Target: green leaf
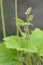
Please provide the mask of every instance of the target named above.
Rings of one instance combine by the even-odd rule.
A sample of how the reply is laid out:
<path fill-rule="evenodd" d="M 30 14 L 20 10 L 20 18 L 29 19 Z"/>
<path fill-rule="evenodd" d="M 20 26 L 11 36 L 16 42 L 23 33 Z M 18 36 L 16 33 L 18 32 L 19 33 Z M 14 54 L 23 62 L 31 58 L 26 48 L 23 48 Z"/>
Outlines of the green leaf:
<path fill-rule="evenodd" d="M 29 47 L 26 49 L 27 52 L 32 53 L 37 53 L 37 49 L 34 45 L 30 43 Z"/>
<path fill-rule="evenodd" d="M 9 36 L 11 37 L 4 38 L 6 46 L 9 48 L 9 47 L 12 48 L 16 49 L 14 48 L 19 49 L 21 46 L 21 48 L 25 47 L 25 44 L 27 48 L 26 39 L 24 39 L 24 37 L 13 36 Z M 23 43 L 23 44 L 22 45 L 22 43 Z"/>
<path fill-rule="evenodd" d="M 4 44 L 0 44 L 0 65 L 17 65 L 18 61 L 19 62 L 17 54 L 18 53 L 17 50 L 11 49 L 7 49 Z"/>
<path fill-rule="evenodd" d="M 24 24 L 25 22 L 21 19 L 20 18 L 16 18 L 16 20 L 19 26 L 25 25 Z"/>
<path fill-rule="evenodd" d="M 14 62 L 10 62 L 6 63 L 7 62 L 3 63 L 0 63 L 0 65 L 16 65 L 16 63 Z"/>
<path fill-rule="evenodd" d="M 15 36 L 11 36 L 4 39 L 5 40 L 5 44 L 7 48 L 10 48 L 15 49 L 19 51 L 32 52 L 37 52 L 37 50 L 34 46 L 29 43 L 28 45 L 26 38 L 27 37 L 19 37 Z"/>
<path fill-rule="evenodd" d="M 37 47 L 38 53 L 40 51 L 43 46 L 43 31 L 37 28 L 33 31 L 32 32 L 31 36 L 30 34 L 30 39 L 32 44 L 35 45 L 36 49 Z"/>

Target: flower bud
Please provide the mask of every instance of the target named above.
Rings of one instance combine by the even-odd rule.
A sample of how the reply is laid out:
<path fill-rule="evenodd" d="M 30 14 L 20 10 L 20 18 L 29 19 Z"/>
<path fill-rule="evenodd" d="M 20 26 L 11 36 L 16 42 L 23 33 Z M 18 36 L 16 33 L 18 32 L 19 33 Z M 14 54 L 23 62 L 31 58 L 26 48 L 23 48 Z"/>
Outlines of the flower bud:
<path fill-rule="evenodd" d="M 30 15 L 29 17 L 29 21 L 32 21 L 34 17 L 34 15 Z"/>
<path fill-rule="evenodd" d="M 28 13 L 29 15 L 32 9 L 32 7 L 29 7 L 25 13 L 27 15 Z"/>

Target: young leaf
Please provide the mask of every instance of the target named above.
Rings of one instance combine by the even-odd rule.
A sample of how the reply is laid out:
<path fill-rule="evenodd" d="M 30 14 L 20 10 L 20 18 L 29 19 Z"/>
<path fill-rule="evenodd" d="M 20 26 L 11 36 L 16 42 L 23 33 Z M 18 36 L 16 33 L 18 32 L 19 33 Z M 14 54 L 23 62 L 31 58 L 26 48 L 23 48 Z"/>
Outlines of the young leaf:
<path fill-rule="evenodd" d="M 16 18 L 18 25 L 21 26 L 25 24 L 25 23 L 22 19 L 18 18 Z"/>

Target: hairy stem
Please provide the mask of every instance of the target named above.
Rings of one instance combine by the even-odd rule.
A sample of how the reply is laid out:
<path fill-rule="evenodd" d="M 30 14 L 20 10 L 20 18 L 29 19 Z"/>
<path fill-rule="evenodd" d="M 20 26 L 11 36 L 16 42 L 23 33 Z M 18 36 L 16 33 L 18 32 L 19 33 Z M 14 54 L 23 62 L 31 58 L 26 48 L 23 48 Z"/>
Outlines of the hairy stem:
<path fill-rule="evenodd" d="M 33 65 L 37 65 L 36 58 L 33 53 L 32 55 Z"/>
<path fill-rule="evenodd" d="M 30 53 L 28 53 L 27 52 L 25 61 L 26 65 L 32 65 L 31 58 L 30 57 Z"/>
<path fill-rule="evenodd" d="M 6 37 L 6 33 L 5 28 L 4 16 L 3 5 L 3 0 L 1 0 L 1 11 L 2 23 L 3 33 L 4 39 Z"/>
<path fill-rule="evenodd" d="M 30 36 L 29 30 L 29 26 L 27 25 L 27 29 L 26 33 L 27 43 L 31 42 L 30 41 L 29 34 Z M 27 24 L 29 23 L 28 17 L 28 13 L 26 16 L 27 20 Z"/>

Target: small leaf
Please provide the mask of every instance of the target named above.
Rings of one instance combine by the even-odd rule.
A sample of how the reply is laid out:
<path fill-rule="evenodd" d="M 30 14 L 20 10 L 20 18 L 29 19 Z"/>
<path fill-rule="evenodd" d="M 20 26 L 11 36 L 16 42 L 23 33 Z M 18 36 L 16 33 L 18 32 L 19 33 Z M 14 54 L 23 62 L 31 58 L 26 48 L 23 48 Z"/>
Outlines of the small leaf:
<path fill-rule="evenodd" d="M 25 24 L 25 23 L 22 19 L 18 18 L 16 18 L 18 25 L 21 26 Z"/>

